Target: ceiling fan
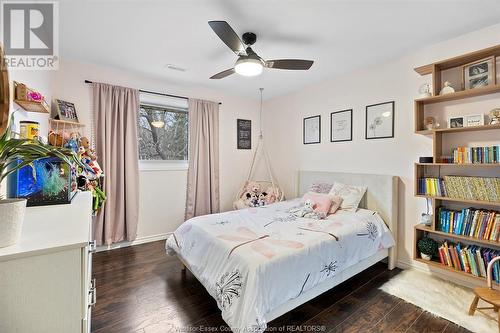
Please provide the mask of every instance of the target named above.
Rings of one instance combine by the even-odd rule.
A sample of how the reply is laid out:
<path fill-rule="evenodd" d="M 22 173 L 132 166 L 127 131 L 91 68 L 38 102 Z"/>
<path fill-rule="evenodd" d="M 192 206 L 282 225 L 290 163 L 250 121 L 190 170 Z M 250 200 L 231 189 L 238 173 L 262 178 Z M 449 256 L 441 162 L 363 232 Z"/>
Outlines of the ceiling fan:
<path fill-rule="evenodd" d="M 209 21 L 208 23 L 213 30 L 217 35 L 238 57 L 234 67 L 213 75 L 210 79 L 221 79 L 235 73 L 245 76 L 256 76 L 261 74 L 264 67 L 274 69 L 297 70 L 308 70 L 314 62 L 310 60 L 294 59 L 264 60 L 253 51 L 251 47 L 257 40 L 257 36 L 251 32 L 247 32 L 242 35 L 243 42 L 231 27 L 226 21 Z"/>

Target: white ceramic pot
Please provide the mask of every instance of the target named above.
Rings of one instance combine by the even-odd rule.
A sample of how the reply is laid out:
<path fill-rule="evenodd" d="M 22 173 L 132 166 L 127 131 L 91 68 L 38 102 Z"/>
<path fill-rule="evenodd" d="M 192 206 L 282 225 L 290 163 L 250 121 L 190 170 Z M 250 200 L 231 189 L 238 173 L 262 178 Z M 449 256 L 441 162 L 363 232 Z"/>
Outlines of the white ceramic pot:
<path fill-rule="evenodd" d="M 26 199 L 7 199 L 5 200 L 0 200 L 0 248 L 10 246 L 15 244 L 19 241 L 21 234 L 26 208 Z"/>
<path fill-rule="evenodd" d="M 425 260 L 430 261 L 432 258 L 432 256 L 422 253 L 421 254 L 421 258 Z"/>

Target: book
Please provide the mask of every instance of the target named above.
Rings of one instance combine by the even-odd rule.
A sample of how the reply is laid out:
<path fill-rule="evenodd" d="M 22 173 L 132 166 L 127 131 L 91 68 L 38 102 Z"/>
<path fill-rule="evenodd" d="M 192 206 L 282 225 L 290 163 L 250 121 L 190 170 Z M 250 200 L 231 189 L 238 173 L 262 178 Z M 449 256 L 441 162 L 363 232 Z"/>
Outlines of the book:
<path fill-rule="evenodd" d="M 437 225 L 436 229 L 440 231 L 452 234 L 466 236 L 485 240 L 498 241 L 500 230 L 500 212 L 495 211 L 471 208 L 467 208 L 460 210 L 451 210 L 444 207 L 439 207 L 437 211 L 438 215 L 436 219 Z"/>

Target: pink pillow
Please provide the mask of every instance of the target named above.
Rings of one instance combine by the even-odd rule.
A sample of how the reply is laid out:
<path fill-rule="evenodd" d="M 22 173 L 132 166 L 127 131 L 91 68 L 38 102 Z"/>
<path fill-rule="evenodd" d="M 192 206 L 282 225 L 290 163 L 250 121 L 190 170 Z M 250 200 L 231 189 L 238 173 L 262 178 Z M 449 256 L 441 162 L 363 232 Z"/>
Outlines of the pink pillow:
<path fill-rule="evenodd" d="M 312 192 L 307 192 L 302 198 L 304 201 L 309 199 L 310 200 L 314 203 L 314 211 L 318 213 L 324 213 L 326 217 L 329 213 L 330 209 L 332 205 L 332 196 L 328 195 L 329 194 L 324 194 Z"/>

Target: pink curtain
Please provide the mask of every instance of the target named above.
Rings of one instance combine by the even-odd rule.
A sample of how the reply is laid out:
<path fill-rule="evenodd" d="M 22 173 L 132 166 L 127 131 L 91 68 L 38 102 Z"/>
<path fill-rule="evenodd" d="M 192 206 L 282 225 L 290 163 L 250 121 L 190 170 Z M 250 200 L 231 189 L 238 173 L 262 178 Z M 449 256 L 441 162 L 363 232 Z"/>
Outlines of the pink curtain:
<path fill-rule="evenodd" d="M 186 220 L 197 216 L 220 212 L 219 182 L 219 104 L 214 102 L 193 99 L 189 99 L 189 159 L 187 193 L 186 208 L 185 216 Z"/>
<path fill-rule="evenodd" d="M 93 104 L 96 151 L 105 176 L 104 181 L 104 190 L 107 195 L 107 200 L 94 221 L 94 238 L 98 245 L 105 244 L 107 245 L 122 241 L 131 241 L 136 238 L 137 230 L 139 203 L 139 186 L 137 124 L 139 105 L 139 90 L 99 83 L 93 83 Z"/>

